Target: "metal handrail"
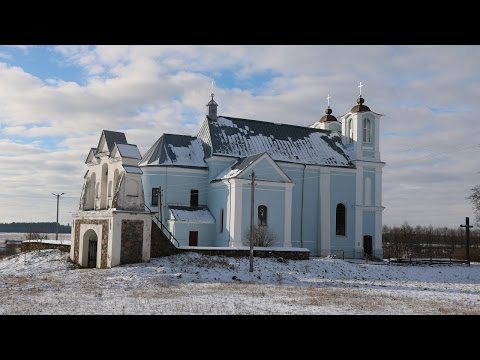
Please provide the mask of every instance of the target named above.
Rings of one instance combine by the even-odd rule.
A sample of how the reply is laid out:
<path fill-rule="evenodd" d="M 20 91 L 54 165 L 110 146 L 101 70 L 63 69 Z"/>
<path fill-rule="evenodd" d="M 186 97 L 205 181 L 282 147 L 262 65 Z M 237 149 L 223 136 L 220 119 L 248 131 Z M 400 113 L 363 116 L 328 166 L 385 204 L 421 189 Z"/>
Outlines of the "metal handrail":
<path fill-rule="evenodd" d="M 170 241 L 175 245 L 172 240 L 173 240 L 176 242 L 176 246 L 178 247 L 180 246 L 178 241 L 174 236 L 162 222 L 149 207 L 145 204 L 145 206 L 152 215 L 153 213 L 154 218 L 158 221 L 156 221 L 157 225 L 160 224 L 160 228 L 162 232 L 163 231 L 165 230 L 168 234 L 170 238 Z M 166 236 L 165 232 L 164 233 Z"/>

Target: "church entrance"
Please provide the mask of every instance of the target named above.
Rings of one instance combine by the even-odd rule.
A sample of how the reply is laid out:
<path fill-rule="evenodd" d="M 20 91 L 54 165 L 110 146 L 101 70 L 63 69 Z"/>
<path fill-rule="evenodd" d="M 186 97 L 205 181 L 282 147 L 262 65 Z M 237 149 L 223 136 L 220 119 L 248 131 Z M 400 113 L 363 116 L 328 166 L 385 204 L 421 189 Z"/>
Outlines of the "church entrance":
<path fill-rule="evenodd" d="M 190 231 L 189 234 L 189 246 L 198 246 L 198 231 Z"/>
<path fill-rule="evenodd" d="M 365 237 L 364 235 L 363 241 L 364 255 L 368 257 L 371 257 L 372 255 L 372 247 L 373 237 L 368 235 L 366 235 Z"/>
<path fill-rule="evenodd" d="M 88 268 L 95 268 L 97 263 L 97 248 L 98 238 L 96 233 L 92 230 L 89 230 L 85 233 L 84 238 L 84 243 L 88 241 L 87 265 Z"/>
<path fill-rule="evenodd" d="M 89 240 L 88 262 L 88 268 L 94 268 L 96 267 L 97 257 L 97 240 Z"/>

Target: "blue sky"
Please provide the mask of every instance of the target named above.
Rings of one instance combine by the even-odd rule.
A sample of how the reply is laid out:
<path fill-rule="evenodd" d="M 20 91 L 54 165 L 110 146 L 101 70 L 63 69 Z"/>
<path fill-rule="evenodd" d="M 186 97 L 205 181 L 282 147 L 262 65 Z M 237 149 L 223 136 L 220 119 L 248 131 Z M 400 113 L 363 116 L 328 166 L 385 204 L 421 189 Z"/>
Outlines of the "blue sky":
<path fill-rule="evenodd" d="M 467 215 L 473 218 L 471 205 L 465 198 L 471 188 L 480 182 L 479 142 L 480 128 L 475 116 L 480 108 L 480 46 L 264 46 L 0 46 L 0 174 L 2 206 L 0 210 L 0 222 L 19 221 L 55 221 L 56 201 L 51 192 L 66 192 L 60 203 L 60 223 L 71 223 L 71 212 L 77 211 L 85 167 L 84 161 L 90 147 L 96 146 L 102 129 L 125 131 L 129 142 L 137 144 L 143 154 L 163 132 L 195 135 L 203 118 L 210 95 L 211 79 L 215 80 L 219 114 L 309 126 L 324 114 L 327 94 L 331 96 L 331 105 L 336 116 L 346 113 L 355 104 L 360 80 L 366 85 L 361 91 L 371 109 L 382 114 L 380 145 L 382 160 L 386 162 L 383 178 L 384 223 L 390 225 L 403 223 L 457 227 Z"/>

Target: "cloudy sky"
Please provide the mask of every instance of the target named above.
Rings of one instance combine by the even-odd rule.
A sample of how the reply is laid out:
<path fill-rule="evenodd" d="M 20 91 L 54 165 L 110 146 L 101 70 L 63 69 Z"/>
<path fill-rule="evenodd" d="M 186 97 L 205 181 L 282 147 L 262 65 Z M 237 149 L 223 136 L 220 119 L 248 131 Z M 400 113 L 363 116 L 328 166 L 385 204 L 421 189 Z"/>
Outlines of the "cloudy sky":
<path fill-rule="evenodd" d="M 51 193 L 65 193 L 60 202 L 60 224 L 71 223 L 71 213 L 77 210 L 86 167 L 84 161 L 91 147 L 96 147 L 102 129 L 124 131 L 129 142 L 137 144 L 142 154 L 165 132 L 195 135 L 204 115 L 209 98 L 212 78 L 216 81 L 215 98 L 219 105 L 219 114 L 309 126 L 324 114 L 327 94 L 331 95 L 331 106 L 336 117 L 345 113 L 355 104 L 360 80 L 366 86 L 361 90 L 367 104 L 373 111 L 385 114 L 381 121 L 380 147 L 382 160 L 386 162 L 383 179 L 384 224 L 393 225 L 407 221 L 411 224 L 458 227 L 467 215 L 473 218 L 471 204 L 465 198 L 473 186 L 480 183 L 480 120 L 475 117 L 480 111 L 480 46 L 255 46 L 0 46 L 0 222 L 21 221 L 56 221 L 56 199 Z"/>

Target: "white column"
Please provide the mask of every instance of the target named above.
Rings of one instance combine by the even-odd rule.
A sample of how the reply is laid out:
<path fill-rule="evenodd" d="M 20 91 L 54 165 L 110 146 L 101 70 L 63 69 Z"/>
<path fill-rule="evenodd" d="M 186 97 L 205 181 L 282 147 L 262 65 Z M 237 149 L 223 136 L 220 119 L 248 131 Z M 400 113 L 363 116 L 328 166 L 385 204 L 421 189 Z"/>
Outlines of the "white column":
<path fill-rule="evenodd" d="M 326 256 L 326 253 L 331 250 L 331 205 L 330 194 L 331 190 L 330 183 L 330 169 L 326 167 L 321 167 L 320 170 L 320 249 L 319 253 L 323 252 Z"/>
<path fill-rule="evenodd" d="M 378 210 L 376 211 L 375 212 L 375 229 L 374 244 L 372 244 L 374 249 L 374 255 L 377 256 L 383 256 L 382 251 L 382 210 Z"/>
<path fill-rule="evenodd" d="M 287 183 L 285 186 L 285 201 L 284 208 L 285 206 L 284 233 L 284 247 L 292 247 L 291 240 L 291 232 L 292 210 L 292 192 L 293 184 Z"/>
<path fill-rule="evenodd" d="M 230 247 L 238 247 L 242 246 L 242 209 L 242 196 L 243 184 L 236 179 L 232 181 L 232 195 L 231 193 L 232 205 L 231 225 L 230 234 Z"/>
<path fill-rule="evenodd" d="M 382 206 L 382 168 L 380 167 L 376 167 L 375 170 L 375 206 Z"/>
<path fill-rule="evenodd" d="M 355 129 L 356 139 L 354 139 L 355 149 L 355 159 L 362 159 L 363 157 L 363 117 L 357 113 L 353 115 L 355 120 L 353 122 Z"/>
<path fill-rule="evenodd" d="M 363 254 L 363 211 L 361 207 L 356 205 L 355 210 L 355 257 L 357 257 L 357 254 Z"/>
<path fill-rule="evenodd" d="M 355 211 L 355 242 L 354 246 L 355 252 L 362 252 L 363 246 L 363 209 L 359 206 L 363 205 L 363 197 L 364 185 L 363 176 L 364 178 L 363 166 L 362 164 L 356 163 L 357 170 L 356 175 L 356 185 L 355 204 L 358 205 L 354 207 Z M 348 220 L 348 213 L 347 218 Z"/>

